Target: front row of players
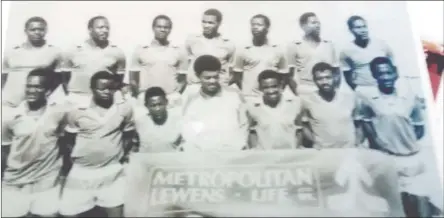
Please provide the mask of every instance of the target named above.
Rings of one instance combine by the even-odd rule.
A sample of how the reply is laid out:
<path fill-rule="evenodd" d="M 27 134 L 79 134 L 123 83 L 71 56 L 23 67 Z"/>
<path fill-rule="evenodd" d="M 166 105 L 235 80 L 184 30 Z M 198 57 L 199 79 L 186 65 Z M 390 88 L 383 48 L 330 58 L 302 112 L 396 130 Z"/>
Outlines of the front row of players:
<path fill-rule="evenodd" d="M 118 77 L 106 71 L 97 72 L 91 79 L 92 100 L 79 104 L 47 102 L 51 78 L 45 69 L 35 69 L 28 74 L 26 86 L 26 100 L 17 108 L 12 109 L 4 108 L 2 147 L 2 160 L 7 160 L 2 166 L 6 166 L 2 181 L 3 200 L 2 216 L 18 217 L 30 214 L 49 216 L 59 213 L 66 216 L 79 215 L 97 206 L 104 209 L 109 217 L 121 217 L 123 213 L 124 179 L 122 163 L 128 160 L 128 154 L 132 152 L 207 151 L 238 151 L 248 149 L 289 149 L 306 147 L 323 148 L 363 147 L 367 138 L 371 147 L 393 156 L 400 171 L 404 200 L 420 202 L 427 202 L 427 196 L 417 191 L 418 175 L 423 174 L 419 149 L 415 142 L 423 136 L 424 129 L 420 106 L 411 95 L 405 95 L 396 88 L 395 83 L 398 77 L 396 68 L 387 57 L 376 57 L 371 63 L 372 74 L 378 82 L 378 88 L 371 98 L 357 98 L 352 93 L 338 91 L 334 73 L 336 69 L 326 63 L 317 63 L 311 72 L 319 91 L 301 97 L 284 95 L 280 73 L 269 70 L 263 71 L 258 78 L 262 97 L 243 97 L 238 91 L 219 84 L 220 61 L 213 56 L 205 55 L 195 59 L 196 76 L 202 81 L 200 91 L 188 96 L 180 106 L 169 106 L 165 92 L 160 87 L 152 87 L 145 92 L 144 106 L 135 106 L 129 101 L 113 98 L 118 86 Z M 136 145 L 134 138 L 138 138 Z"/>

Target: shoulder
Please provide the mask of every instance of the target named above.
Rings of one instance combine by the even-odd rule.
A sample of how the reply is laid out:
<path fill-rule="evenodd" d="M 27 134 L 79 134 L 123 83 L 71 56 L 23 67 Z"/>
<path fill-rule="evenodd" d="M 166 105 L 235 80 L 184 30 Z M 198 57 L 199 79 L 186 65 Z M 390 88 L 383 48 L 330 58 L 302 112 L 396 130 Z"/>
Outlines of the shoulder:
<path fill-rule="evenodd" d="M 123 49 L 122 49 L 116 45 L 114 44 L 110 44 L 110 51 L 114 54 L 118 56 L 120 56 L 124 55 L 124 53 Z"/>
<path fill-rule="evenodd" d="M 122 101 L 117 103 L 116 104 L 116 105 L 118 108 L 120 112 L 123 116 L 132 115 L 133 113 L 134 112 L 132 103 L 129 101 Z"/>
<path fill-rule="evenodd" d="M 19 118 L 20 113 L 18 111 L 16 107 L 8 106 L 5 105 L 1 107 L 2 109 L 2 124 L 8 124 L 12 121 L 18 118 Z"/>
<path fill-rule="evenodd" d="M 15 53 L 22 51 L 23 51 L 23 47 L 20 45 L 15 45 L 11 47 L 5 49 L 4 56 L 7 57 L 8 57 L 14 54 Z"/>
<path fill-rule="evenodd" d="M 229 98 L 236 99 L 240 101 L 241 103 L 245 103 L 245 99 L 239 90 L 231 87 L 223 87 L 222 89 L 223 95 L 228 97 Z"/>
<path fill-rule="evenodd" d="M 191 34 L 187 36 L 186 39 L 186 43 L 188 44 L 192 44 L 199 40 L 200 40 L 204 37 L 200 34 Z"/>

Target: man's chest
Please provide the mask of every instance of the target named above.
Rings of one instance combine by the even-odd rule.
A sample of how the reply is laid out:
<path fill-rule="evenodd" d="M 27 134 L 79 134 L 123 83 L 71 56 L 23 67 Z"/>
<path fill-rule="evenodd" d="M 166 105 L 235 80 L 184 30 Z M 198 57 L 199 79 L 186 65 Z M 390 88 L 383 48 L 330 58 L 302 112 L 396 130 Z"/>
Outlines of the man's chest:
<path fill-rule="evenodd" d="M 150 117 L 141 118 L 136 121 L 136 129 L 142 142 L 154 142 L 158 141 L 165 142 L 175 142 L 179 136 L 182 129 L 179 122 L 172 120 L 175 118 L 169 118 L 164 124 L 160 125 L 153 122 Z"/>
<path fill-rule="evenodd" d="M 281 61 L 282 55 L 278 52 L 277 48 L 271 47 L 272 46 L 269 46 L 265 47 L 251 47 L 247 49 L 245 49 L 244 64 L 244 65 L 248 67 L 248 66 L 252 67 L 262 65 L 260 66 L 271 67 L 277 67 L 280 61 Z"/>
<path fill-rule="evenodd" d="M 376 99 L 372 99 L 370 102 L 370 107 L 374 114 L 378 117 L 384 117 L 397 116 L 402 117 L 409 118 L 413 110 L 414 105 L 414 101 L 407 98 L 402 97 L 398 97 L 392 96 L 394 97 L 381 97 Z"/>
<path fill-rule="evenodd" d="M 362 48 L 355 46 L 346 53 L 349 60 L 348 61 L 353 65 L 357 67 L 367 67 L 368 64 L 376 57 L 383 57 L 387 56 L 386 52 L 381 48 L 374 46 L 369 47 L 365 48 Z"/>
<path fill-rule="evenodd" d="M 230 52 L 229 46 L 221 40 L 197 40 L 190 46 L 191 48 L 191 52 L 193 56 L 197 57 L 205 54 L 212 55 L 216 57 L 220 60 L 224 62 L 226 62 L 232 54 Z"/>
<path fill-rule="evenodd" d="M 355 108 L 355 104 L 353 100 L 348 99 L 344 98 L 335 99 L 329 102 L 324 100 L 319 97 L 311 101 L 307 102 L 307 106 L 309 116 L 312 120 L 312 121 L 321 123 L 324 122 L 350 122 L 353 118 L 353 112 Z"/>
<path fill-rule="evenodd" d="M 39 49 L 37 50 L 23 50 L 17 51 L 10 55 L 7 59 L 8 66 L 12 69 L 19 69 L 23 68 L 28 69 L 28 68 L 49 67 L 55 67 L 57 61 L 60 54 L 54 51 L 47 49 Z"/>
<path fill-rule="evenodd" d="M 116 108 L 111 108 L 107 110 L 102 110 L 86 109 L 77 111 L 76 120 L 79 130 L 88 133 L 93 133 L 99 131 L 111 131 L 122 128 L 122 126 L 124 119 L 124 115 Z"/>
<path fill-rule="evenodd" d="M 294 53 L 297 64 L 305 65 L 310 63 L 313 64 L 323 61 L 324 62 L 330 63 L 334 61 L 334 54 L 333 47 L 323 43 L 319 45 L 315 46 L 304 44 L 299 45 L 296 49 L 296 52 Z"/>
<path fill-rule="evenodd" d="M 63 123 L 63 114 L 52 113 L 53 114 L 46 113 L 42 115 L 20 115 L 12 122 L 11 129 L 15 138 L 17 139 L 35 136 L 41 136 L 49 138 L 50 137 L 56 137 L 61 130 Z"/>
<path fill-rule="evenodd" d="M 145 66 L 151 66 L 160 64 L 165 65 L 172 66 L 174 67 L 178 65 L 180 58 L 179 52 L 178 49 L 170 48 L 166 47 L 168 48 L 150 48 L 146 49 L 141 52 L 140 53 L 137 59 L 140 65 Z"/>
<path fill-rule="evenodd" d="M 73 53 L 71 60 L 70 60 L 74 68 L 110 68 L 114 67 L 117 63 L 119 59 L 117 53 L 109 49 L 82 49 Z"/>
<path fill-rule="evenodd" d="M 300 113 L 300 108 L 296 105 L 284 105 L 278 108 L 273 108 L 263 105 L 261 107 L 257 107 L 251 110 L 250 111 L 259 128 L 270 128 L 278 126 L 289 128 L 295 127 L 295 122 L 296 118 Z"/>

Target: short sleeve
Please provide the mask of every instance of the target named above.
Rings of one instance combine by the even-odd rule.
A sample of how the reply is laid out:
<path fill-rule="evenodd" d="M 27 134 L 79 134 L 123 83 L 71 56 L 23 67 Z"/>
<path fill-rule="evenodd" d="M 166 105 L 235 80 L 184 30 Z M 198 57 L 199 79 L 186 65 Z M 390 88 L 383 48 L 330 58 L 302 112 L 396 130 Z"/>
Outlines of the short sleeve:
<path fill-rule="evenodd" d="M 238 72 L 243 72 L 244 70 L 244 57 L 245 53 L 244 49 L 241 49 L 236 52 L 233 64 L 233 71 Z"/>
<path fill-rule="evenodd" d="M 288 64 L 287 59 L 285 54 L 286 53 L 280 50 L 282 49 L 278 49 L 278 55 L 279 59 L 277 67 L 278 69 L 278 73 L 284 74 L 288 73 Z"/>
<path fill-rule="evenodd" d="M 302 123 L 303 115 L 302 104 L 300 99 L 297 99 L 294 105 L 295 105 L 295 107 L 297 114 L 296 112 L 296 117 L 294 121 L 294 123 L 296 127 L 296 129 L 302 129 Z"/>
<path fill-rule="evenodd" d="M 124 52 L 119 48 L 118 47 L 116 54 L 117 63 L 117 67 L 116 72 L 121 75 L 126 73 L 126 58 Z"/>
<path fill-rule="evenodd" d="M 66 124 L 65 131 L 71 133 L 77 133 L 79 130 L 79 128 L 77 120 L 77 110 L 66 111 Z"/>
<path fill-rule="evenodd" d="M 360 102 L 359 111 L 359 115 L 356 115 L 356 116 L 361 118 L 359 119 L 365 122 L 371 122 L 373 117 L 375 116 L 374 112 L 370 105 L 367 101 L 361 100 Z"/>
<path fill-rule="evenodd" d="M 424 113 L 423 106 L 420 100 L 419 99 L 415 99 L 415 101 L 410 117 L 412 124 L 416 126 L 421 126 L 425 125 L 424 120 Z"/>
<path fill-rule="evenodd" d="M 64 59 L 63 58 L 63 54 L 61 50 L 57 49 L 56 48 L 55 54 L 56 52 L 54 63 L 55 61 L 55 67 L 54 71 L 57 73 L 59 73 L 63 72 L 63 63 Z"/>
<path fill-rule="evenodd" d="M 124 105 L 126 106 L 125 109 L 123 116 L 124 116 L 123 125 L 123 130 L 124 132 L 128 132 L 133 130 L 135 129 L 134 118 L 134 113 L 132 107 L 128 104 L 129 105 Z"/>
<path fill-rule="evenodd" d="M 3 146 L 11 145 L 13 138 L 13 133 L 11 129 L 11 124 L 14 114 L 13 116 L 11 112 L 12 108 L 2 106 L 3 114 L 8 114 L 11 116 L 2 116 L 2 120 L 1 121 L 2 127 L 1 131 L 2 135 L 1 136 L 2 146 L 5 145 Z"/>
<path fill-rule="evenodd" d="M 179 49 L 178 60 L 178 74 L 187 74 L 189 65 L 189 61 L 187 53 L 185 49 Z"/>
<path fill-rule="evenodd" d="M 330 46 L 330 50 L 332 59 L 332 63 L 331 63 L 333 67 L 339 67 L 337 68 L 341 67 L 341 66 L 337 52 L 334 44 L 331 41 Z"/>
<path fill-rule="evenodd" d="M 296 67 L 297 57 L 297 49 L 295 44 L 293 43 L 291 43 L 287 45 L 286 50 L 286 60 L 287 58 L 288 67 Z"/>
<path fill-rule="evenodd" d="M 385 42 L 382 42 L 383 46 L 383 48 L 388 58 L 389 57 L 393 62 L 394 58 L 393 52 L 389 45 Z"/>
<path fill-rule="evenodd" d="M 193 36 L 188 36 L 185 41 L 185 50 L 188 60 L 191 60 L 193 55 L 192 48 Z"/>
<path fill-rule="evenodd" d="M 352 64 L 350 60 L 345 51 L 341 51 L 339 57 L 339 63 L 340 67 L 342 70 L 343 71 L 348 71 L 352 69 Z"/>
<path fill-rule="evenodd" d="M 228 52 L 228 58 L 227 63 L 228 61 L 229 66 L 233 66 L 234 65 L 234 61 L 235 57 L 236 49 L 235 45 L 231 42 L 229 42 L 227 46 Z"/>
<path fill-rule="evenodd" d="M 352 98 L 354 105 L 352 116 L 353 116 L 353 120 L 358 121 L 363 119 L 363 113 L 361 112 L 362 104 L 362 100 L 354 94 L 353 93 Z"/>

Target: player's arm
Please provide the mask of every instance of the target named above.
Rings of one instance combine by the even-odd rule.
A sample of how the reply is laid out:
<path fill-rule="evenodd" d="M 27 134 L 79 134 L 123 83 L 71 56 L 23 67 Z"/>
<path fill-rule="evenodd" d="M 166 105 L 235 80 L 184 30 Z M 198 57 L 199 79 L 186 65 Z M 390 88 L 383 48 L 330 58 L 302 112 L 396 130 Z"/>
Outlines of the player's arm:
<path fill-rule="evenodd" d="M 244 68 L 244 51 L 242 50 L 238 50 L 240 51 L 236 52 L 233 62 L 232 83 L 236 83 L 240 90 L 241 88 L 242 90 L 242 84 Z"/>
<path fill-rule="evenodd" d="M 64 52 L 61 55 L 60 67 L 57 68 L 58 72 L 60 75 L 62 85 L 65 92 L 66 93 L 68 93 L 68 85 L 72 75 L 74 66 L 73 60 L 76 50 L 72 50 Z"/>
<path fill-rule="evenodd" d="M 250 124 L 248 112 L 246 103 L 244 98 L 239 94 L 240 101 L 240 105 L 238 109 L 238 114 L 237 119 L 238 117 L 239 130 L 242 134 L 242 139 L 240 139 L 243 143 L 244 141 L 246 146 L 245 146 L 241 149 L 244 150 L 249 149 L 248 146 L 249 138 Z"/>
<path fill-rule="evenodd" d="M 134 122 L 133 111 L 132 109 L 129 105 L 126 109 L 126 111 L 122 125 L 123 128 L 122 131 L 123 132 L 122 137 L 124 153 L 124 157 L 122 158 L 121 162 L 125 162 L 128 161 L 128 157 L 130 152 L 134 147 L 134 145 L 136 134 Z"/>
<path fill-rule="evenodd" d="M 346 82 L 353 90 L 357 87 L 356 86 L 354 83 L 353 76 L 354 78 L 354 73 L 353 64 L 350 58 L 350 57 L 347 56 L 345 52 L 341 52 L 340 55 L 339 60 L 343 75 Z"/>
<path fill-rule="evenodd" d="M 303 143 L 304 138 L 303 129 L 303 121 L 302 123 L 303 118 L 302 107 L 300 103 L 299 102 L 295 108 L 299 107 L 299 110 L 296 111 L 300 112 L 296 115 L 296 120 L 295 118 L 294 123 L 296 127 L 296 129 L 295 136 L 298 143 L 297 146 L 297 148 L 304 148 Z"/>
<path fill-rule="evenodd" d="M 236 49 L 235 45 L 230 42 L 228 46 L 228 61 L 227 59 L 228 66 L 228 70 L 227 68 L 230 78 L 228 85 L 231 85 L 236 83 L 235 79 L 234 78 L 235 73 L 233 69 L 233 67 L 235 59 Z"/>
<path fill-rule="evenodd" d="M 306 147 L 312 147 L 314 142 L 314 140 L 313 131 L 310 123 L 308 118 L 309 114 L 309 110 L 302 103 L 301 110 L 300 120 L 302 128 L 302 139 L 301 141 L 303 146 Z"/>
<path fill-rule="evenodd" d="M 2 134 L 1 141 L 2 142 L 1 146 L 1 174 L 3 178 L 3 173 L 7 166 L 7 161 L 10 151 L 13 138 L 13 132 L 10 127 L 10 120 L 4 117 L 3 116 L 2 122 L 2 126 L 1 130 Z M 7 111 L 3 111 L 4 114 Z"/>
<path fill-rule="evenodd" d="M 179 55 L 179 60 L 177 76 L 177 81 L 179 85 L 179 86 L 177 89 L 178 92 L 182 94 L 185 89 L 187 84 L 187 74 L 189 66 L 189 61 L 188 56 L 186 51 L 181 49 Z"/>
<path fill-rule="evenodd" d="M 377 145 L 383 147 L 384 143 L 379 137 L 372 122 L 373 117 L 375 116 L 374 112 L 370 106 L 364 102 L 362 102 L 360 108 L 362 120 L 362 127 L 364 135 L 368 138 L 370 146 L 371 145 Z"/>
<path fill-rule="evenodd" d="M 120 80 L 119 83 L 120 81 L 121 88 L 123 88 L 123 90 L 125 93 L 129 84 L 123 79 L 125 79 L 126 71 L 126 58 L 124 52 L 119 48 L 117 48 L 116 53 L 116 64 L 115 73 L 119 76 Z"/>
<path fill-rule="evenodd" d="M 285 54 L 284 57 L 286 61 L 288 68 L 287 66 L 288 71 L 284 76 L 284 88 L 287 84 L 288 85 L 291 91 L 296 95 L 297 95 L 297 83 L 294 78 L 295 78 L 296 57 L 297 54 L 296 47 L 293 43 L 289 43 L 291 44 L 288 44 L 285 50 Z"/>
<path fill-rule="evenodd" d="M 423 110 L 424 112 L 423 106 L 419 99 L 415 99 L 415 104 L 410 116 L 411 121 L 414 128 L 415 133 L 417 140 L 419 140 L 423 137 L 425 133 L 424 117 Z"/>
<path fill-rule="evenodd" d="M 352 116 L 355 128 L 355 137 L 356 141 L 355 144 L 359 147 L 363 145 L 365 138 L 364 130 L 363 127 L 363 123 L 362 118 L 363 120 L 363 114 L 361 111 L 362 104 L 360 99 L 358 97 L 354 97 L 355 99 L 355 106 L 353 110 Z"/>
<path fill-rule="evenodd" d="M 249 110 L 247 110 L 247 114 L 249 130 L 248 137 L 248 143 L 249 149 L 253 149 L 257 148 L 258 142 L 258 136 L 256 131 L 257 121 L 253 115 L 253 112 Z"/>
<path fill-rule="evenodd" d="M 64 129 L 64 133 L 60 138 L 59 137 L 58 144 L 63 161 L 62 172 L 64 175 L 62 176 L 66 176 L 69 171 L 70 170 L 72 165 L 71 154 L 75 145 L 76 141 L 77 134 L 79 130 L 79 128 L 77 120 L 77 113 L 76 115 L 77 110 L 73 109 L 75 110 L 68 111 L 65 115 L 65 119 L 66 125 Z"/>
<path fill-rule="evenodd" d="M 140 60 L 140 56 L 142 49 L 142 47 L 137 47 L 134 51 L 131 57 L 130 66 L 129 71 L 124 78 L 123 82 L 129 84 L 133 96 L 137 96 L 139 93 L 140 75 L 141 67 Z"/>

